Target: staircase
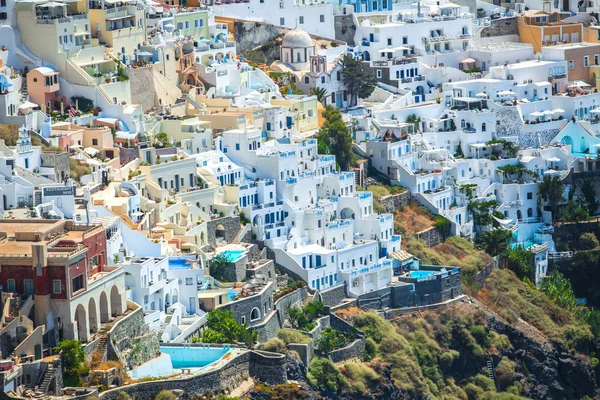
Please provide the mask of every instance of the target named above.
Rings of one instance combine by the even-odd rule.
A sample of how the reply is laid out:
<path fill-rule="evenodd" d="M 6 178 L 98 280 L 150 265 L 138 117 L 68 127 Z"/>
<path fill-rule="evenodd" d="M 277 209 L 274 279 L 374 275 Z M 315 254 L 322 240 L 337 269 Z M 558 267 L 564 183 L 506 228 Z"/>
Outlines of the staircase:
<path fill-rule="evenodd" d="M 24 76 L 23 81 L 20 91 L 20 102 L 23 103 L 28 100 L 29 94 L 28 96 L 28 91 L 27 80 Z"/>
<path fill-rule="evenodd" d="M 488 377 L 493 380 L 496 387 L 498 386 L 495 377 L 495 370 L 493 360 L 489 353 L 486 353 L 487 358 L 486 362 L 486 366 L 488 373 Z"/>
<path fill-rule="evenodd" d="M 34 196 L 34 206 L 37 206 L 41 204 L 42 202 L 42 192 L 40 191 L 35 191 Z"/>
<path fill-rule="evenodd" d="M 52 380 L 54 377 L 54 366 L 50 363 L 44 375 L 44 377 L 36 393 L 41 395 L 42 396 L 37 398 L 43 398 L 48 397 L 48 393 L 47 392 Z M 56 394 L 54 393 L 50 393 L 50 395 Z"/>
<path fill-rule="evenodd" d="M 101 354 L 102 356 L 102 360 L 104 360 L 106 352 L 107 345 L 108 339 L 108 335 L 103 335 L 99 340 L 99 342 L 95 350 L 97 352 Z"/>
<path fill-rule="evenodd" d="M 130 198 L 131 197 L 135 196 L 135 192 L 130 188 L 126 187 L 121 187 L 121 190 L 129 194 Z"/>
<path fill-rule="evenodd" d="M 170 323 L 172 318 L 172 315 L 168 314 L 167 315 L 165 319 L 165 323 L 162 326 L 160 332 L 159 330 L 158 337 L 159 341 L 162 341 L 162 337 L 164 333 L 165 330 Z"/>

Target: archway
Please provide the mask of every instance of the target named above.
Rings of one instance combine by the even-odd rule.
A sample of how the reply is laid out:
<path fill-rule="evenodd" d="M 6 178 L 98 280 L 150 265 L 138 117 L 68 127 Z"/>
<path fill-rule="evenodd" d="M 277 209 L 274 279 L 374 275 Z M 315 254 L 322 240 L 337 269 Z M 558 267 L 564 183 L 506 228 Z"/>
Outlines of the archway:
<path fill-rule="evenodd" d="M 518 220 L 522 220 L 522 214 L 521 210 L 517 210 L 517 218 Z"/>
<path fill-rule="evenodd" d="M 340 213 L 341 220 L 342 219 L 350 219 L 354 218 L 355 215 L 352 209 L 351 209 L 347 207 L 343 209 L 342 209 Z"/>
<path fill-rule="evenodd" d="M 110 299 L 111 309 L 113 316 L 121 315 L 123 311 L 122 304 L 122 299 L 118 289 L 116 285 L 114 286 L 113 286 L 111 290 Z"/>
<path fill-rule="evenodd" d="M 98 331 L 99 326 L 98 317 L 98 310 L 97 308 L 95 298 L 91 297 L 88 304 L 89 324 L 90 333 L 94 333 Z"/>
<path fill-rule="evenodd" d="M 220 224 L 216 227 L 216 231 L 215 234 L 216 238 L 225 238 L 225 229 L 223 225 L 221 224 Z"/>
<path fill-rule="evenodd" d="M 178 290 L 176 289 L 174 289 L 172 293 L 172 298 L 173 304 L 177 303 L 178 301 Z"/>
<path fill-rule="evenodd" d="M 87 318 L 85 309 L 83 305 L 79 304 L 76 309 L 75 314 L 75 321 L 77 328 L 77 337 L 80 341 L 84 342 L 88 340 L 88 335 Z"/>
<path fill-rule="evenodd" d="M 171 298 L 169 293 L 168 292 L 165 296 L 165 308 L 169 308 L 167 307 L 171 306 Z"/>
<path fill-rule="evenodd" d="M 252 309 L 250 317 L 250 322 L 255 321 L 260 319 L 260 310 L 256 307 Z"/>
<path fill-rule="evenodd" d="M 570 145 L 573 150 L 573 140 L 568 134 L 561 139 L 561 143 L 564 145 Z"/>
<path fill-rule="evenodd" d="M 110 318 L 110 312 L 108 307 L 108 303 L 107 296 L 105 292 L 102 292 L 100 296 L 100 320 L 102 323 L 109 322 Z"/>
<path fill-rule="evenodd" d="M 363 60 L 366 61 L 370 61 L 370 53 L 368 51 L 364 51 L 363 54 Z"/>
<path fill-rule="evenodd" d="M 532 208 L 528 208 L 527 212 L 527 216 L 528 218 L 532 218 L 533 216 L 533 210 Z"/>

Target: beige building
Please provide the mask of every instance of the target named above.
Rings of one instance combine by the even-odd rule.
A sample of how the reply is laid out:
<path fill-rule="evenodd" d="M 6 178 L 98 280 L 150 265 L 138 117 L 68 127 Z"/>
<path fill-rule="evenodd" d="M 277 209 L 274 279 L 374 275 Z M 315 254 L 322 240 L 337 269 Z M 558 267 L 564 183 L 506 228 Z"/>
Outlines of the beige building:
<path fill-rule="evenodd" d="M 575 22 L 569 22 L 567 18 L 571 14 L 548 13 L 544 11 L 530 10 L 517 17 L 520 42 L 531 44 L 534 48 L 534 52 L 540 52 L 542 47 L 559 44 L 572 43 L 577 43 L 584 40 L 584 27 L 583 23 Z"/>
<path fill-rule="evenodd" d="M 542 49 L 542 53 L 544 60 L 553 61 L 567 61 L 567 75 L 569 81 L 581 80 L 596 87 L 597 74 L 597 70 L 600 65 L 600 43 L 574 43 L 547 47 Z"/>
<path fill-rule="evenodd" d="M 46 112 L 50 112 L 50 110 L 60 110 L 60 105 L 54 103 L 56 102 L 60 103 L 61 99 L 57 95 L 58 90 L 59 92 L 58 71 L 46 67 L 41 67 L 29 71 L 27 75 L 27 83 L 28 93 L 31 101 L 41 106 Z M 63 102 L 63 106 L 66 110 L 68 106 Z"/>

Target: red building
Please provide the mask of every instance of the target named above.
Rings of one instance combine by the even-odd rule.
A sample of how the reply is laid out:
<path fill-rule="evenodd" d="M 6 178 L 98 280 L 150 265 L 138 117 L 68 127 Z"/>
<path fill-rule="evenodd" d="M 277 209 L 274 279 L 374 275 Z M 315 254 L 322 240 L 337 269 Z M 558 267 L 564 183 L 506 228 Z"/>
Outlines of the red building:
<path fill-rule="evenodd" d="M 35 326 L 46 324 L 47 332 L 56 327 L 54 332 L 56 339 L 65 338 L 77 338 L 84 341 L 89 339 L 91 334 L 98 330 L 100 323 L 109 321 L 112 315 L 120 315 L 124 310 L 124 281 L 122 268 L 106 266 L 106 235 L 102 225 L 75 225 L 72 221 L 62 220 L 0 220 L 0 283 L 2 291 L 16 293 L 25 299 L 33 295 L 35 303 Z"/>

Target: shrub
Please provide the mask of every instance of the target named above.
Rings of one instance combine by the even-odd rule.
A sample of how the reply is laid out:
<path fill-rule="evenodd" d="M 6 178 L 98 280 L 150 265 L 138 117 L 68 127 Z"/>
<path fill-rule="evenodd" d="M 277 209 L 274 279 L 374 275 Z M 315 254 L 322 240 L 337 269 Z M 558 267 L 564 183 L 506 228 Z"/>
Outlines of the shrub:
<path fill-rule="evenodd" d="M 72 340 L 66 339 L 59 343 L 55 351 L 62 353 L 63 363 L 64 361 L 65 374 L 73 376 L 78 375 L 78 370 L 82 365 L 86 358 L 86 354 L 84 350 L 81 346 L 81 342 L 78 340 Z"/>
<path fill-rule="evenodd" d="M 131 396 L 129 396 L 126 392 L 120 391 L 122 392 L 119 392 L 116 398 L 116 400 L 132 400 Z"/>
<path fill-rule="evenodd" d="M 272 338 L 260 346 L 261 350 L 279 353 L 285 353 L 287 349 L 286 347 L 286 343 L 282 340 L 278 338 Z"/>
<path fill-rule="evenodd" d="M 374 358 L 376 354 L 377 349 L 377 345 L 373 339 L 369 337 L 365 341 L 365 357 L 368 361 Z"/>
<path fill-rule="evenodd" d="M 599 246 L 600 244 L 598 240 L 594 234 L 590 232 L 588 232 L 580 235 L 578 241 L 580 249 L 585 250 L 590 250 L 595 248 Z"/>
<path fill-rule="evenodd" d="M 512 383 L 515 379 L 515 362 L 512 361 L 505 357 L 503 357 L 501 361 L 497 364 L 495 371 L 496 375 L 496 380 L 501 390 L 506 390 Z"/>
<path fill-rule="evenodd" d="M 286 345 L 290 343 L 308 344 L 312 340 L 309 336 L 297 331 L 291 330 L 282 329 L 277 332 L 277 337 L 285 343 Z"/>
<path fill-rule="evenodd" d="M 157 394 L 155 398 L 155 400 L 177 400 L 177 396 L 172 392 L 168 390 L 163 390 Z"/>
<path fill-rule="evenodd" d="M 349 386 L 348 382 L 334 364 L 330 360 L 319 357 L 314 357 L 310 363 L 307 375 L 309 381 L 312 386 L 324 391 L 327 392 L 337 393 L 341 389 Z"/>
<path fill-rule="evenodd" d="M 344 367 L 350 382 L 351 387 L 360 393 L 364 393 L 378 381 L 381 377 L 375 371 L 366 364 L 353 362 L 344 363 Z"/>

